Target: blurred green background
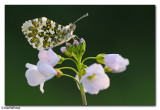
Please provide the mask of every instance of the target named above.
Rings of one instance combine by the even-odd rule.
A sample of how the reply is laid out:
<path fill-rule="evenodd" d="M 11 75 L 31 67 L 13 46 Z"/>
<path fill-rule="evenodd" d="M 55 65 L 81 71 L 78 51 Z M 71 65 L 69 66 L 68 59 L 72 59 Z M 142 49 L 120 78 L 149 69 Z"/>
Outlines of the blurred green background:
<path fill-rule="evenodd" d="M 26 6 L 20 5 L 6 5 L 5 8 L 5 104 L 8 105 L 82 105 L 80 93 L 74 81 L 66 77 L 61 77 L 60 79 L 54 78 L 46 82 L 44 88 L 46 93 L 42 94 L 39 89 L 39 86 L 35 87 L 29 86 L 25 77 L 25 73 L 27 69 L 25 66 L 26 62 L 36 64 L 38 60 L 38 50 L 32 48 L 27 41 L 21 30 L 22 24 L 27 20 L 42 17 L 46 17 L 64 26 L 74 21 L 84 14 L 89 12 L 89 16 L 76 23 L 77 27 L 74 33 L 80 37 L 83 37 L 87 43 L 87 50 L 83 58 L 90 56 L 95 56 L 100 53 L 117 53 L 130 60 L 130 64 L 125 72 L 118 74 L 108 73 L 111 82 L 110 87 L 106 90 L 100 91 L 99 94 L 95 95 L 86 94 L 88 105 L 155 105 L 155 35 L 155 5 L 133 6 L 116 6 L 112 5 L 108 6 L 103 5 L 95 6 L 90 5 L 80 6 L 66 6 L 64 5 L 60 6 L 48 5 L 40 6 L 30 5 Z M 68 66 L 74 66 L 74 62 L 66 61 L 62 65 L 58 65 L 55 67 Z M 57 53 L 65 57 L 59 50 L 62 45 L 52 49 Z M 75 76 L 75 73 L 70 70 L 66 70 L 65 73 Z M 95 60 L 89 60 L 85 63 L 89 65 L 95 62 Z"/>

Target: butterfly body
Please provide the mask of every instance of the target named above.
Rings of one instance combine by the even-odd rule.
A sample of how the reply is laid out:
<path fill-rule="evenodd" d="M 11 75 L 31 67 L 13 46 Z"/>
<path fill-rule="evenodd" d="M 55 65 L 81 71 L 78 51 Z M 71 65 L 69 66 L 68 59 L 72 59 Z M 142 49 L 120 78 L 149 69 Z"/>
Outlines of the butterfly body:
<path fill-rule="evenodd" d="M 75 35 L 73 35 L 74 29 L 75 31 L 76 25 L 74 24 L 70 24 L 66 26 L 63 26 L 45 17 L 40 17 L 42 18 L 38 18 L 31 20 L 29 20 L 24 23 L 22 27 L 22 31 L 30 44 L 31 45 L 35 48 L 39 50 L 43 49 L 47 49 L 55 47 L 64 43 L 65 42 L 69 41 L 70 39 L 75 37 Z"/>

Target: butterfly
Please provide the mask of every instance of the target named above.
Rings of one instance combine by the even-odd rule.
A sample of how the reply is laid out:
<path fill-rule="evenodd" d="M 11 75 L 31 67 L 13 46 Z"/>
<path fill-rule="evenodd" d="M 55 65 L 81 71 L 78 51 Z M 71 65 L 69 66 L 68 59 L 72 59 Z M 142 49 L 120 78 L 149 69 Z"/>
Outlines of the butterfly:
<path fill-rule="evenodd" d="M 28 40 L 29 44 L 33 46 L 33 48 L 35 48 L 39 50 L 43 49 L 47 49 L 55 47 L 64 43 L 65 42 L 67 42 L 72 38 L 78 37 L 72 33 L 75 31 L 76 27 L 75 23 L 81 19 L 89 15 L 88 14 L 88 13 L 78 19 L 73 23 L 68 24 L 70 25 L 63 26 L 45 17 L 38 18 L 32 19 L 34 20 L 29 20 L 24 23 L 23 23 L 22 27 L 22 31 L 24 34 L 26 39 Z"/>

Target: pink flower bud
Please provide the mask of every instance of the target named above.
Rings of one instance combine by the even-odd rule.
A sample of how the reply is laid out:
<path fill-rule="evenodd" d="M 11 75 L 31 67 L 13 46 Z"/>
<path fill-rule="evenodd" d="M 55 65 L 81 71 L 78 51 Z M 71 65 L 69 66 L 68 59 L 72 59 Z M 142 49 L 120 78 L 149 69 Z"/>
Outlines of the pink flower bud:
<path fill-rule="evenodd" d="M 77 46 L 79 45 L 79 42 L 76 40 L 74 40 L 73 44 Z"/>
<path fill-rule="evenodd" d="M 71 44 L 70 43 L 66 43 L 66 46 L 70 46 Z"/>
<path fill-rule="evenodd" d="M 83 43 L 84 41 L 84 39 L 82 37 L 80 40 L 80 43 Z"/>
<path fill-rule="evenodd" d="M 67 51 L 66 47 L 61 47 L 60 49 L 62 53 L 65 51 Z"/>

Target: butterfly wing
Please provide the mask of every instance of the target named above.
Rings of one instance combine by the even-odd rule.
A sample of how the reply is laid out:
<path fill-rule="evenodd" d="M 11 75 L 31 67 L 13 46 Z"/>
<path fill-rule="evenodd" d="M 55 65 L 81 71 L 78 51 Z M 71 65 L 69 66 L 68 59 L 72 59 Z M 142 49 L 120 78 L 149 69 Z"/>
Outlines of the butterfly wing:
<path fill-rule="evenodd" d="M 26 21 L 22 26 L 22 31 L 24 34 L 26 38 L 30 44 L 31 46 L 32 44 L 33 48 L 35 48 L 39 50 L 43 49 L 47 49 L 52 48 L 61 44 L 65 42 L 65 36 L 67 32 L 64 26 L 61 25 L 56 23 L 49 19 L 45 17 L 40 17 L 42 18 L 38 18 L 31 20 Z"/>

